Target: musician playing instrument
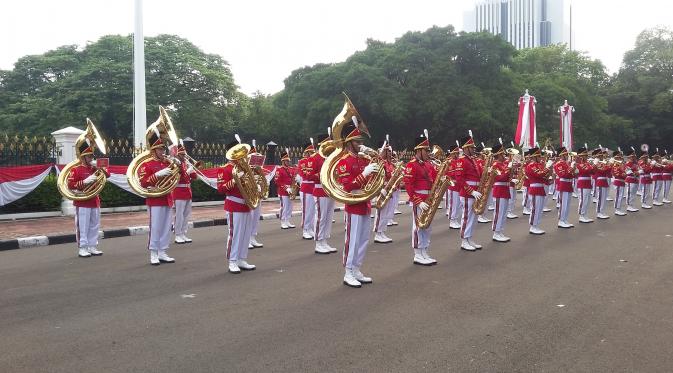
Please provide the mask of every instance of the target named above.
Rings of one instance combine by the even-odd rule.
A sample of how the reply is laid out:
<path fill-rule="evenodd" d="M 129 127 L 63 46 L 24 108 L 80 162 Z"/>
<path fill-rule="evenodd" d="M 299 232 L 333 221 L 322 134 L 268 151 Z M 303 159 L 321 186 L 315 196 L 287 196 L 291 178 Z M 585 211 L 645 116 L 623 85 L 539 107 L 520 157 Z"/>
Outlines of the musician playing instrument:
<path fill-rule="evenodd" d="M 310 167 L 309 180 L 313 182 L 313 188 L 312 193 L 315 204 L 314 208 L 315 214 L 313 233 L 315 244 L 314 252 L 317 254 L 325 254 L 336 253 L 337 249 L 329 244 L 327 240 L 331 238 L 331 234 L 334 210 L 335 201 L 326 194 L 322 187 L 320 180 L 320 172 L 325 159 L 317 150 L 309 159 L 307 163 Z M 318 146 L 330 140 L 331 136 L 328 129 L 328 133 L 318 134 L 315 138 Z"/>
<path fill-rule="evenodd" d="M 626 173 L 626 167 L 623 161 L 623 156 L 620 150 L 613 151 L 613 161 L 611 165 L 611 174 L 613 177 L 613 184 L 615 188 L 615 194 L 614 203 L 615 215 L 619 216 L 623 216 L 627 215 L 623 208 L 627 174 Z"/>
<path fill-rule="evenodd" d="M 430 205 L 426 202 L 430 190 L 434 181 L 437 176 L 437 170 L 430 160 L 429 151 L 430 146 L 426 130 L 426 134 L 416 138 L 414 145 L 415 157 L 405 166 L 404 181 L 406 191 L 412 204 L 412 230 L 411 245 L 414 252 L 413 263 L 418 265 L 429 266 L 433 265 L 437 263 L 436 259 L 431 258 L 428 252 L 430 243 L 431 226 L 424 229 L 417 227 L 417 217 L 421 212 L 429 209 Z"/>
<path fill-rule="evenodd" d="M 483 170 L 485 163 L 485 158 L 486 154 L 484 150 L 485 148 L 483 144 L 479 145 L 475 146 L 476 153 L 475 162 L 480 169 Z M 477 223 L 488 223 L 492 221 L 489 219 L 482 214 L 477 215 Z M 488 195 L 483 197 L 489 200 L 493 196 Z"/>
<path fill-rule="evenodd" d="M 543 163 L 540 147 L 535 147 L 527 151 L 531 161 L 526 167 L 525 172 L 526 177 L 529 181 L 528 193 L 531 199 L 531 210 L 529 220 L 530 227 L 529 234 L 540 235 L 545 234 L 545 231 L 540 228 L 541 218 L 544 206 L 544 202 L 547 194 L 545 190 L 545 184 L 550 177 L 551 160 L 547 161 L 547 164 Z"/>
<path fill-rule="evenodd" d="M 295 225 L 290 221 L 292 212 L 292 200 L 289 195 L 292 194 L 292 186 L 295 182 L 296 172 L 291 168 L 290 164 L 291 160 L 287 147 L 281 154 L 281 167 L 278 167 L 274 176 L 280 203 L 280 210 L 279 212 L 281 225 L 281 229 L 286 229 L 295 228 Z"/>
<path fill-rule="evenodd" d="M 252 223 L 250 239 L 248 246 L 249 249 L 260 248 L 264 245 L 257 239 L 259 222 L 260 222 L 262 203 L 260 202 L 257 207 L 251 210 L 252 214 Z M 250 167 L 252 168 L 257 168 L 254 170 L 259 172 L 258 174 L 256 171 L 255 177 L 266 177 L 267 171 L 262 167 L 258 165 Z M 252 155 L 256 155 L 261 156 L 258 152 L 256 148 L 256 140 L 252 138 L 252 145 L 248 154 L 248 158 Z M 261 186 L 258 186 L 258 189 L 261 193 Z"/>
<path fill-rule="evenodd" d="M 468 251 L 480 250 L 482 246 L 472 240 L 473 227 L 476 219 L 473 208 L 475 198 L 487 198 L 478 191 L 482 170 L 475 160 L 475 144 L 470 131 L 470 135 L 460 140 L 460 145 L 463 150 L 463 155 L 458 159 L 454 170 L 455 182 L 461 196 L 463 208 L 463 213 L 461 223 L 461 249 Z"/>
<path fill-rule="evenodd" d="M 652 207 L 651 203 L 652 195 L 651 189 L 652 181 L 651 175 L 652 169 L 651 163 L 649 158 L 649 154 L 647 151 L 643 151 L 640 157 L 638 162 L 639 170 L 639 176 L 640 174 L 639 182 L 642 188 L 641 203 L 641 207 L 644 209 L 651 209 Z"/>
<path fill-rule="evenodd" d="M 662 202 L 666 204 L 673 203 L 669 199 L 669 195 L 671 187 L 671 184 L 673 180 L 673 163 L 670 158 L 668 154 L 664 158 L 664 167 L 662 175 L 663 185 L 663 198 Z"/>
<path fill-rule="evenodd" d="M 631 212 L 636 212 L 640 210 L 635 208 L 634 202 L 636 197 L 639 185 L 639 166 L 637 160 L 637 155 L 635 149 L 632 147 L 628 154 L 628 160 L 625 164 L 625 170 L 626 176 L 625 180 L 626 186 L 626 204 L 627 206 L 626 211 Z"/>
<path fill-rule="evenodd" d="M 191 243 L 193 240 L 186 236 L 188 228 L 188 222 L 191 216 L 192 206 L 192 198 L 191 181 L 197 179 L 197 174 L 194 166 L 187 161 L 186 152 L 182 139 L 177 148 L 177 157 L 180 161 L 180 178 L 178 183 L 172 192 L 172 196 L 175 203 L 174 234 L 175 235 L 174 242 L 178 244 Z"/>
<path fill-rule="evenodd" d="M 526 175 L 525 170 L 530 163 L 531 163 L 531 159 L 527 151 L 524 155 L 524 161 L 522 165 L 521 164 L 522 170 L 522 174 L 524 177 L 523 183 L 522 204 L 523 208 L 522 215 L 530 215 L 531 213 L 532 197 L 529 192 L 530 179 L 524 176 Z"/>
<path fill-rule="evenodd" d="M 298 174 L 301 179 L 300 196 L 302 207 L 302 238 L 305 239 L 310 240 L 314 239 L 315 202 L 313 192 L 315 181 L 312 179 L 314 174 L 313 160 L 311 158 L 315 152 L 313 141 L 311 138 L 311 141 L 304 146 L 303 158 L 299 160 L 297 167 L 298 169 Z"/>
<path fill-rule="evenodd" d="M 575 165 L 577 172 L 577 186 L 579 202 L 578 210 L 580 223 L 592 223 L 593 219 L 587 217 L 588 208 L 591 203 L 592 175 L 594 172 L 594 166 L 587 161 L 588 151 L 586 147 L 578 148 L 577 155 L 577 159 Z"/>
<path fill-rule="evenodd" d="M 517 191 L 516 186 L 519 181 L 517 178 L 519 174 L 519 171 L 523 165 L 520 158 L 520 154 L 518 150 L 514 147 L 514 143 L 512 142 L 512 146 L 506 150 L 507 157 L 507 161 L 511 163 L 511 167 L 510 188 L 510 197 L 507 209 L 507 219 L 514 219 L 518 218 L 518 215 L 514 213 L 515 205 L 516 207 Z"/>
<path fill-rule="evenodd" d="M 511 163 L 506 160 L 505 153 L 505 148 L 501 143 L 497 143 L 492 148 L 492 155 L 494 158 L 491 168 L 498 171 L 492 188 L 492 195 L 495 200 L 495 206 L 492 227 L 493 235 L 492 239 L 496 242 L 507 242 L 512 239 L 504 235 L 504 231 L 507 218 L 507 212 L 511 196 L 510 192 L 511 172 Z"/>
<path fill-rule="evenodd" d="M 461 227 L 462 206 L 460 198 L 460 191 L 455 183 L 452 183 L 447 190 L 446 213 L 450 221 L 449 226 L 450 229 L 460 229 Z M 459 151 L 460 149 L 458 145 L 451 145 L 447 155 L 451 160 L 446 174 L 453 179 L 455 179 L 455 169 L 460 155 Z"/>
<path fill-rule="evenodd" d="M 78 245 L 78 257 L 84 257 L 99 256 L 104 253 L 97 249 L 100 223 L 100 198 L 98 193 L 90 198 L 82 200 L 74 200 L 75 212 L 76 237 Z M 99 170 L 104 173 L 106 177 L 110 176 L 109 172 L 104 168 L 97 167 L 97 163 L 93 157 L 96 147 L 96 143 L 95 139 L 91 137 L 87 131 L 79 136 L 75 144 L 76 155 L 79 161 L 77 165 L 69 169 L 67 177 L 67 187 L 71 190 L 81 192 L 91 185 L 97 180 L 96 171 Z M 94 126 L 87 118 L 88 125 Z"/>
<path fill-rule="evenodd" d="M 235 168 L 239 170 L 236 176 L 240 179 L 246 174 L 237 166 L 237 162 L 246 162 L 250 146 L 241 142 L 237 135 L 237 140 L 227 145 L 226 157 L 230 161 L 218 170 L 217 185 L 218 193 L 226 195 L 224 205 L 228 220 L 227 256 L 229 273 L 238 274 L 243 271 L 255 270 L 256 266 L 247 262 L 249 244 L 252 231 L 253 210 L 246 204 L 245 193 L 238 188 L 233 172 Z"/>
<path fill-rule="evenodd" d="M 569 162 L 568 157 L 568 152 L 566 147 L 561 147 L 558 151 L 558 159 L 554 164 L 553 168 L 557 179 L 556 185 L 558 212 L 558 220 L 557 227 L 566 229 L 574 227 L 574 225 L 568 222 L 568 218 L 570 209 L 571 196 L 574 190 L 573 186 L 576 173 L 575 165 Z"/>
<path fill-rule="evenodd" d="M 394 211 L 396 206 L 393 202 L 392 195 L 391 198 L 382 208 L 376 210 L 374 226 L 375 237 L 374 238 L 374 242 L 381 243 L 391 243 L 393 240 L 386 235 L 387 226 L 394 216 Z M 384 140 L 380 145 L 379 150 L 379 155 L 383 162 L 383 166 L 385 170 L 385 178 L 386 184 L 389 182 L 395 169 L 395 165 L 392 161 L 392 149 L 389 145 L 388 141 Z M 390 191 L 392 194 L 394 191 Z"/>
<path fill-rule="evenodd" d="M 611 167 L 604 158 L 603 149 L 600 148 L 593 151 L 592 155 L 594 155 L 594 175 L 595 185 L 594 183 L 595 191 L 594 197 L 597 201 L 596 210 L 596 217 L 599 219 L 609 219 L 609 215 L 605 214 L 606 202 L 609 190 L 609 185 L 608 181 L 611 176 Z"/>
<path fill-rule="evenodd" d="M 662 163 L 662 158 L 663 154 L 658 149 L 652 154 L 651 176 L 653 184 L 653 200 L 652 204 L 656 206 L 663 206 L 662 198 L 663 200 L 663 177 L 664 167 Z"/>

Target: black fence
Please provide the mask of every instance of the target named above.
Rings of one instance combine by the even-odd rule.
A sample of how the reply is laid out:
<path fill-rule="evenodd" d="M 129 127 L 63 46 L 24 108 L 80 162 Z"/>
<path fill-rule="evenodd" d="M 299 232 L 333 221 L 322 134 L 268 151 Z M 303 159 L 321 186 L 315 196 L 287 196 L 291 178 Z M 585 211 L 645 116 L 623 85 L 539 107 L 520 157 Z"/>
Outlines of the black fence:
<path fill-rule="evenodd" d="M 32 137 L 15 135 L 11 136 L 3 133 L 0 137 L 0 166 L 19 166 L 35 164 L 54 163 L 60 151 L 56 146 L 54 139 L 51 137 Z"/>

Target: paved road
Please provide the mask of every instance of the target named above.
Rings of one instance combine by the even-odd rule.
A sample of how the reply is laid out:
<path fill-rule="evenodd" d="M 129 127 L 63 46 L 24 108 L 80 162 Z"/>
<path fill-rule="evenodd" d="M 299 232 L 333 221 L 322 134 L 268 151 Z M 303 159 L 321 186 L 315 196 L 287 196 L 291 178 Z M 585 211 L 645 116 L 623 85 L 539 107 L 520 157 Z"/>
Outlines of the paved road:
<path fill-rule="evenodd" d="M 529 236 L 525 219 L 509 220 L 507 232 L 514 238 L 510 244 L 492 244 L 488 225 L 479 225 L 476 237 L 485 245 L 481 252 L 469 253 L 458 251 L 458 234 L 441 218 L 434 225 L 432 250 L 440 265 L 428 268 L 411 265 L 408 208 L 399 218 L 401 225 L 392 229 L 393 244 L 371 246 L 363 270 L 374 278 L 374 284 L 353 290 L 342 285 L 339 255 L 314 256 L 310 242 L 298 239 L 299 232 L 280 231 L 277 221 L 262 221 L 261 234 L 266 247 L 252 251 L 250 261 L 259 266 L 257 271 L 234 276 L 226 272 L 224 253 L 225 226 L 193 230 L 194 244 L 173 247 L 171 252 L 179 263 L 154 267 L 147 265 L 146 236 L 102 240 L 103 258 L 78 259 L 71 244 L 0 252 L 0 372 L 320 372 L 324 371 L 399 372 L 429 371 L 454 372 L 665 372 L 673 371 L 673 206 L 559 231 L 552 212 L 544 216 L 545 237 Z M 343 227 L 339 212 L 334 230 L 340 239 Z"/>

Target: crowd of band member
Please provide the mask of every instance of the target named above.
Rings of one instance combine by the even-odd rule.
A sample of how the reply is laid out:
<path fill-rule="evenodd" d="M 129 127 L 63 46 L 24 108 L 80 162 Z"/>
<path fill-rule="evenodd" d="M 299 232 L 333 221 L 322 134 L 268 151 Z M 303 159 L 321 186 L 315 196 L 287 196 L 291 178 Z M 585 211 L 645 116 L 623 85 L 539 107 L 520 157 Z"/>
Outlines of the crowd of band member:
<path fill-rule="evenodd" d="M 411 233 L 412 263 L 429 267 L 438 263 L 430 254 L 432 226 L 418 226 L 418 216 L 431 208 L 430 192 L 439 177 L 450 181 L 442 200 L 450 228 L 460 231 L 460 249 L 471 252 L 483 247 L 472 238 L 476 223 L 491 223 L 493 242 L 502 243 L 511 241 L 505 234 L 507 219 L 516 219 L 517 192 L 520 188 L 523 214 L 529 216 L 529 234 L 542 235 L 541 222 L 548 198 L 555 200 L 558 229 L 568 229 L 574 226 L 569 220 L 569 213 L 575 197 L 580 223 L 592 223 L 594 218 L 609 219 L 608 201 L 613 200 L 613 215 L 620 216 L 669 203 L 673 165 L 668 155 L 659 151 L 638 153 L 632 148 L 625 154 L 620 150 L 609 152 L 601 147 L 591 150 L 584 146 L 571 153 L 565 147 L 555 150 L 534 147 L 522 153 L 513 146 L 507 147 L 500 141 L 489 148 L 476 144 L 471 133 L 443 152 L 431 144 L 427 131 L 413 142 L 413 157 L 406 165 L 399 161 L 388 140 L 379 143 L 377 163 L 362 155 L 367 137 L 358 126 L 355 116 L 342 130 L 345 153 L 337 162 L 336 180 L 348 192 L 360 190 L 372 175 L 384 168 L 386 183 L 401 171 L 401 182 L 388 189 L 383 188 L 377 198 L 386 198 L 387 202 L 372 214 L 372 200 L 344 205 L 345 239 L 342 246 L 343 284 L 358 288 L 373 281 L 361 272 L 372 232 L 376 243 L 387 244 L 393 240 L 385 234 L 388 228 L 398 224 L 393 219 L 403 192 L 411 208 Z M 181 143 L 177 145 L 177 157 L 168 158 L 166 140 L 156 131 L 148 131 L 146 141 L 152 158 L 140 167 L 139 176 L 142 185 L 151 188 L 170 173 L 169 162 L 178 163 L 180 179 L 172 192 L 160 197 L 146 197 L 149 214 L 148 248 L 152 265 L 176 262 L 167 253 L 171 239 L 178 244 L 190 243 L 187 233 L 191 210 L 191 182 L 197 178 L 195 166 L 186 159 L 186 149 Z M 314 241 L 314 253 L 319 254 L 337 253 L 337 249 L 330 244 L 335 202 L 323 188 L 320 174 L 325 158 L 316 150 L 331 137 L 329 132 L 314 137 L 304 148 L 303 156 L 294 167 L 287 149 L 281 153 L 281 165 L 276 168 L 274 177 L 279 203 L 280 229 L 292 229 L 293 198 L 298 194 L 301 205 L 301 238 Z M 248 260 L 249 249 L 263 246 L 257 238 L 257 226 L 260 220 L 261 202 L 255 209 L 248 206 L 235 176 L 237 158 L 231 160 L 217 171 L 217 192 L 225 195 L 224 208 L 228 222 L 226 253 L 229 272 L 235 274 L 256 269 Z M 97 247 L 100 222 L 100 199 L 98 195 L 88 200 L 74 202 L 76 209 L 75 222 L 79 257 L 99 256 L 103 254 Z M 95 181 L 96 163 L 93 157 L 95 146 L 91 140 L 81 136 L 76 145 L 80 164 L 69 171 L 68 188 L 82 190 Z M 475 214 L 474 203 L 487 200 L 489 213 Z M 254 145 L 246 153 L 235 157 L 244 157 L 257 152 Z M 228 145 L 228 149 L 241 144 L 240 139 Z"/>

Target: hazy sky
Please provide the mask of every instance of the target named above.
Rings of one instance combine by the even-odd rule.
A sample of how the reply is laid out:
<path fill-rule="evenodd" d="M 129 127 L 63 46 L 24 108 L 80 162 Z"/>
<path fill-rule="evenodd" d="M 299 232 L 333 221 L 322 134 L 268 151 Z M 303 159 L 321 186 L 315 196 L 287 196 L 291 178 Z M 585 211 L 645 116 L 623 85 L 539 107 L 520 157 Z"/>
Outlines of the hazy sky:
<path fill-rule="evenodd" d="M 341 62 L 355 51 L 364 49 L 367 37 L 391 42 L 408 30 L 424 30 L 434 25 L 444 26 L 451 23 L 461 31 L 464 12 L 474 4 L 474 0 L 418 0 L 414 1 L 380 0 L 342 0 L 334 2 L 315 0 L 241 0 L 237 1 L 197 0 L 144 0 L 145 36 L 152 36 L 163 33 L 174 34 L 187 38 L 206 52 L 220 54 L 230 63 L 236 83 L 248 94 L 258 90 L 267 93 L 275 93 L 283 88 L 283 80 L 296 68 L 321 62 Z M 11 69 L 18 58 L 28 54 L 39 54 L 61 45 L 72 44 L 84 45 L 106 34 L 128 34 L 133 32 L 133 0 L 4 0 L 2 5 L 3 15 L 0 25 L 0 69 Z M 587 51 L 591 57 L 601 59 L 611 72 L 618 71 L 624 51 L 632 48 L 637 34 L 645 28 L 662 25 L 673 28 L 672 5 L 666 0 L 615 1 L 601 0 L 573 0 L 573 18 L 576 49 Z"/>

